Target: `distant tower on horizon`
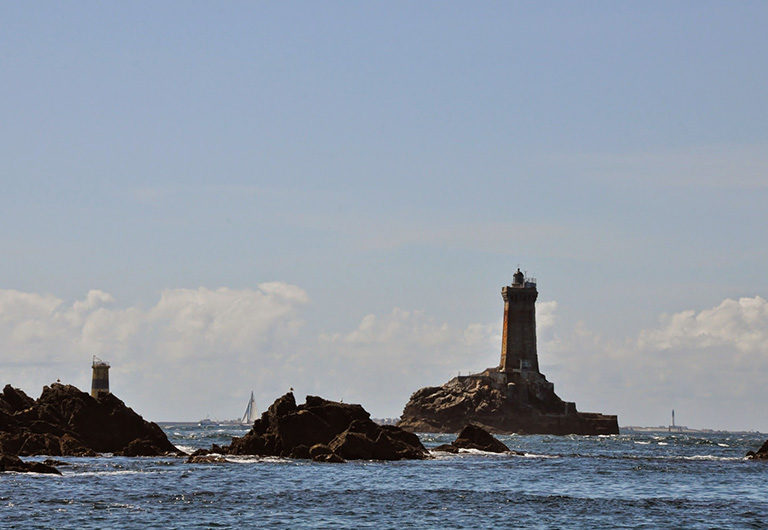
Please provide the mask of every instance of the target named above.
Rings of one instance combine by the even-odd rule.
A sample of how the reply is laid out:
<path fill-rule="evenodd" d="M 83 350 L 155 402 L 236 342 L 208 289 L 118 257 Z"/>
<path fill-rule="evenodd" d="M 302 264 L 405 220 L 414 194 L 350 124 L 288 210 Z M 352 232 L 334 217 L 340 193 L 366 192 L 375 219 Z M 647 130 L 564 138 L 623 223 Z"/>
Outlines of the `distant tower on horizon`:
<path fill-rule="evenodd" d="M 536 339 L 535 303 L 538 295 L 535 278 L 526 277 L 519 269 L 513 276 L 513 284 L 502 288 L 502 297 L 504 301 L 504 315 L 500 371 L 509 374 L 517 372 L 539 372 Z"/>
<path fill-rule="evenodd" d="M 103 361 L 94 355 L 92 365 L 92 377 L 91 396 L 97 398 L 109 394 L 109 370 L 110 366 L 108 362 Z"/>

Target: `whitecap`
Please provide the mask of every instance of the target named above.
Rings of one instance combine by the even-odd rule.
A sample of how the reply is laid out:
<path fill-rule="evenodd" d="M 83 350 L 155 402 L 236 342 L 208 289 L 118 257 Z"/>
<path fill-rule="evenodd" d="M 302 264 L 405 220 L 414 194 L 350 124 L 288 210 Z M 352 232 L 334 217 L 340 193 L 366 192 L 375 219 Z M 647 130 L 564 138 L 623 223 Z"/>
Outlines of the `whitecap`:
<path fill-rule="evenodd" d="M 680 457 L 684 460 L 691 460 L 722 461 L 731 461 L 742 460 L 746 457 L 725 457 L 713 455 L 694 455 L 692 456 L 686 456 Z"/>
<path fill-rule="evenodd" d="M 117 470 L 113 471 L 92 471 L 80 472 L 76 474 L 79 476 L 93 476 L 116 475 L 129 475 L 144 474 L 149 473 L 149 471 L 135 470 Z M 158 473 L 156 470 L 151 473 Z"/>
<path fill-rule="evenodd" d="M 487 451 L 483 451 L 478 449 L 470 448 L 460 448 L 459 451 L 460 454 L 486 455 L 490 455 L 492 456 L 500 454 L 498 453 Z"/>

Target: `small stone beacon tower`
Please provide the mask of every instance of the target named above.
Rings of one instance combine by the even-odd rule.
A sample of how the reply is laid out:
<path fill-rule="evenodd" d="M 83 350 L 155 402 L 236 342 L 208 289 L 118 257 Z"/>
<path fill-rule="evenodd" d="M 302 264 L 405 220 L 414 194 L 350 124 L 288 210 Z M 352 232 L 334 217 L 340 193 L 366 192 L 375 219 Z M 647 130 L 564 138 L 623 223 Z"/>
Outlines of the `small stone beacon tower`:
<path fill-rule="evenodd" d="M 513 276 L 513 284 L 502 288 L 502 297 L 504 301 L 504 313 L 500 371 L 510 376 L 515 373 L 535 372 L 539 373 L 536 338 L 535 303 L 538 295 L 535 278 L 527 277 L 519 268 Z"/>
<path fill-rule="evenodd" d="M 94 355 L 92 365 L 92 377 L 91 396 L 97 398 L 109 394 L 109 370 L 110 366 L 108 362 L 103 361 L 95 356 Z"/>

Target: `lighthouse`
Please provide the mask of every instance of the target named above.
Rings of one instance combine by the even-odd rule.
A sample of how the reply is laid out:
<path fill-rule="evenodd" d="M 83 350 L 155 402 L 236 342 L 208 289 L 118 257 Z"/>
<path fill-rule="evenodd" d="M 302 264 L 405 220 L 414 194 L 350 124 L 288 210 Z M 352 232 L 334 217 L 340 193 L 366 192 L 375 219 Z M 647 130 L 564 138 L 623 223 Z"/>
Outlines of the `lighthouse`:
<path fill-rule="evenodd" d="M 519 268 L 513 276 L 512 284 L 502 288 L 502 297 L 504 301 L 504 312 L 501 353 L 501 359 L 499 371 L 508 375 L 530 372 L 539 373 L 536 338 L 535 304 L 538 294 L 535 278 L 527 277 Z"/>
<path fill-rule="evenodd" d="M 98 399 L 100 397 L 109 394 L 109 370 L 110 366 L 108 362 L 103 361 L 95 356 L 93 356 L 92 369 L 92 377 L 91 396 Z"/>

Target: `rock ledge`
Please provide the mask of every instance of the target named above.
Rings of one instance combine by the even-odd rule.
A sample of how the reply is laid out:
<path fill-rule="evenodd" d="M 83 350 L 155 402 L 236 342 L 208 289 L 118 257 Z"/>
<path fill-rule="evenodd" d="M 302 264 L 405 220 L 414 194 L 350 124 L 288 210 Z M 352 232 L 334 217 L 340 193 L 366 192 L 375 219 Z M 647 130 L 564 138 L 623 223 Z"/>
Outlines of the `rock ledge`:
<path fill-rule="evenodd" d="M 493 433 L 548 434 L 562 435 L 569 434 L 592 435 L 619 434 L 617 416 L 594 413 L 578 412 L 574 403 L 562 401 L 554 392 L 554 387 L 543 374 L 532 371 L 506 375 L 497 368 L 490 368 L 478 374 L 456 377 L 441 386 L 422 388 L 414 393 L 405 407 L 398 426 L 416 432 L 457 432 L 466 425 L 473 424 Z"/>

